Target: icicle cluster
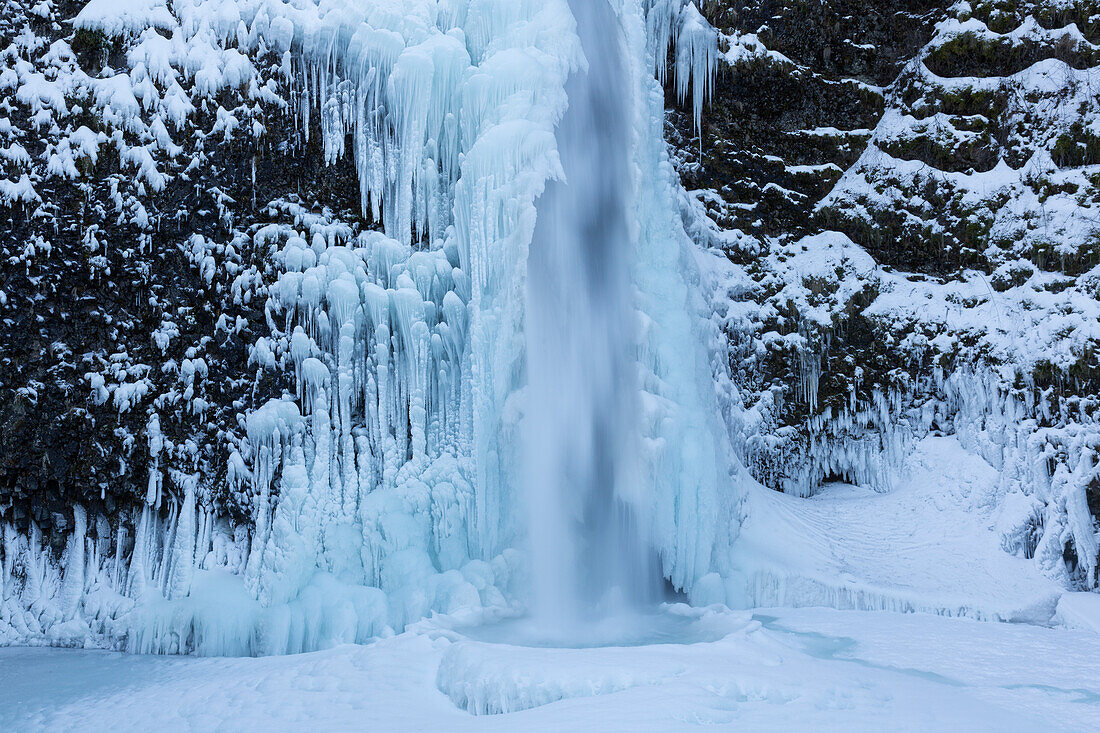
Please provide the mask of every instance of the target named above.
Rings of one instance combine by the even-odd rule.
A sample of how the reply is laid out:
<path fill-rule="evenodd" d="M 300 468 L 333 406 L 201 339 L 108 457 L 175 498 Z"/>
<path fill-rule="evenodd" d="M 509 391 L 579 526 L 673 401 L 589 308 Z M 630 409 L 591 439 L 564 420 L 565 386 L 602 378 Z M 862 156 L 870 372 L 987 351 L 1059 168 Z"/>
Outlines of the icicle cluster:
<path fill-rule="evenodd" d="M 647 23 L 654 70 L 662 86 L 667 85 L 670 50 L 674 58 L 673 68 L 678 101 L 682 104 L 690 98 L 693 106 L 694 125 L 697 133 L 701 130 L 703 108 L 713 93 L 719 58 L 718 33 L 704 18 L 694 0 L 646 0 Z M 698 0 L 699 5 L 705 5 L 705 0 Z"/>
<path fill-rule="evenodd" d="M 1097 588 L 1100 559 L 1100 534 L 1088 505 L 1087 491 L 1100 483 L 1100 423 L 1085 413 L 1070 419 L 1052 406 L 1049 392 L 1038 395 L 1032 390 L 1009 390 L 995 372 L 959 369 L 943 381 L 947 407 L 953 414 L 953 427 L 963 446 L 979 454 L 1000 472 L 998 526 L 1005 551 L 1035 560 L 1044 574 L 1067 587 Z"/>

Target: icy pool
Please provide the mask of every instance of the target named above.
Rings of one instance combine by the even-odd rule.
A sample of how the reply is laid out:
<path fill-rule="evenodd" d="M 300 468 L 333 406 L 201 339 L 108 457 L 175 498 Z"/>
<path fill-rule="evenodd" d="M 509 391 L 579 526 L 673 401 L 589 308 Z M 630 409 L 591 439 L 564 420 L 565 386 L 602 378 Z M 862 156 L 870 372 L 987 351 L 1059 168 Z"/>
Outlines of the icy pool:
<path fill-rule="evenodd" d="M 593 619 L 572 629 L 564 630 L 546 626 L 529 617 L 507 619 L 493 623 L 468 625 L 455 627 L 454 631 L 472 641 L 526 647 L 580 649 L 607 647 L 631 647 L 664 644 L 691 644 L 717 641 L 735 629 L 732 615 L 701 612 L 686 606 L 677 605 L 656 608 L 648 612 L 619 613 Z"/>

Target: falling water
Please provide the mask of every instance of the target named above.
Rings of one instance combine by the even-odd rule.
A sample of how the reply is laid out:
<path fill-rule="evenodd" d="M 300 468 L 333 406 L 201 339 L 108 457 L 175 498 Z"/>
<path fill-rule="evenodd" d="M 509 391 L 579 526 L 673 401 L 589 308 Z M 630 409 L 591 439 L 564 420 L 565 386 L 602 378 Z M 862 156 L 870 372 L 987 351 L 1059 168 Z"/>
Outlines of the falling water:
<path fill-rule="evenodd" d="M 631 297 L 630 260 L 632 248 L 627 216 L 632 131 L 620 20 L 606 0 L 569 0 L 589 67 L 574 74 L 567 86 L 570 105 L 556 133 L 566 180 L 550 184 L 538 204 L 538 219 L 529 261 L 527 340 L 529 380 L 526 463 L 534 598 L 533 616 L 542 628 L 567 633 L 592 612 L 608 613 L 615 604 L 635 606 L 652 597 L 650 589 L 657 577 L 643 531 L 645 513 L 625 499 L 641 478 L 637 466 L 637 393 L 633 351 L 634 314 Z"/>

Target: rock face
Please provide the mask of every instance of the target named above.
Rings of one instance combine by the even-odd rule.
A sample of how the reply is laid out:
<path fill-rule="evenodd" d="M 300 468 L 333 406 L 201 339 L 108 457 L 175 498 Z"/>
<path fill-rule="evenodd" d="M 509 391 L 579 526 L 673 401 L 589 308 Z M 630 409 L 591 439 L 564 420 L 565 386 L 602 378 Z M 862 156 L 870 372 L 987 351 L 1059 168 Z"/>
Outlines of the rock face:
<path fill-rule="evenodd" d="M 0 6 L 4 77 L 0 151 L 3 255 L 0 336 L 7 345 L 0 370 L 6 396 L 0 404 L 0 475 L 7 520 L 23 531 L 32 520 L 57 543 L 71 525 L 71 506 L 78 502 L 94 515 L 129 524 L 129 513 L 147 500 L 160 507 L 178 499 L 172 472 L 194 477 L 223 512 L 239 520 L 250 516 L 250 497 L 228 489 L 227 460 L 241 438 L 237 415 L 292 384 L 286 376 L 253 367 L 248 350 L 265 321 L 266 288 L 271 276 L 271 249 L 253 244 L 257 225 L 311 216 L 335 220 L 338 211 L 359 227 L 358 185 L 346 161 L 326 166 L 319 139 L 307 140 L 286 103 L 282 58 L 270 52 L 211 59 L 212 64 L 238 63 L 242 68 L 200 70 L 190 78 L 157 66 L 158 34 L 152 29 L 138 39 L 70 26 L 84 2 L 28 4 L 11 1 Z M 148 92 L 140 97 L 129 92 L 130 81 Z"/>
<path fill-rule="evenodd" d="M 1096 586 L 1095 518 L 1100 512 L 1100 480 L 1096 467 L 1098 386 L 1098 175 L 1096 166 L 1098 5 L 1092 2 L 850 4 L 850 2 L 708 3 L 704 12 L 721 31 L 724 64 L 700 142 L 685 111 L 673 110 L 668 121 L 682 178 L 694 200 L 687 205 L 700 240 L 723 252 L 731 264 L 715 281 L 717 310 L 728 338 L 730 367 L 745 402 L 744 454 L 756 478 L 775 488 L 807 496 L 824 480 L 846 478 L 887 490 L 913 439 L 934 430 L 955 435 L 999 469 L 1008 503 L 1001 520 L 1005 550 L 1038 559 L 1045 572 L 1072 586 Z"/>
<path fill-rule="evenodd" d="M 885 107 L 884 90 L 932 35 L 934 22 L 942 15 L 942 3 L 913 0 L 901 3 L 809 2 L 709 2 L 703 10 L 721 33 L 722 71 L 717 78 L 712 109 L 708 109 L 701 141 L 684 114 L 673 112 L 669 137 L 681 150 L 680 170 L 686 188 L 715 190 L 722 198 L 706 200 L 708 211 L 720 226 L 758 236 L 794 236 L 814 229 L 814 207 L 861 154 Z"/>
<path fill-rule="evenodd" d="M 1100 4 L 1092 0 L 979 1 L 709 0 L 696 5 L 718 34 L 716 82 L 701 121 L 670 78 L 666 135 L 683 186 L 682 215 L 708 266 L 703 278 L 737 394 L 731 398 L 732 446 L 755 478 L 773 489 L 809 496 L 824 482 L 842 478 L 888 491 L 916 439 L 933 432 L 953 434 L 1002 473 L 996 503 L 1005 551 L 1031 558 L 1066 587 L 1095 589 L 1100 498 L 1100 218 Z M 293 28 L 279 46 L 279 19 L 264 18 L 264 33 L 226 17 L 188 38 L 196 47 L 184 65 L 171 65 L 174 21 L 166 3 L 151 2 L 81 23 L 81 0 L 0 1 L 0 344 L 0 519 L 4 578 L 60 583 L 61 574 L 16 567 L 32 546 L 59 563 L 75 535 L 101 557 L 130 555 L 144 514 L 176 528 L 193 505 L 225 535 L 220 558 L 239 555 L 257 511 L 246 419 L 270 399 L 295 390 L 295 373 L 271 367 L 288 359 L 269 335 L 276 317 L 267 304 L 283 267 L 276 256 L 290 238 L 326 232 L 342 243 L 384 226 L 362 202 L 355 166 L 315 131 L 340 115 L 340 89 L 314 110 L 302 90 L 321 83 L 290 54 Z M 189 24 L 196 2 L 172 10 Z"/>

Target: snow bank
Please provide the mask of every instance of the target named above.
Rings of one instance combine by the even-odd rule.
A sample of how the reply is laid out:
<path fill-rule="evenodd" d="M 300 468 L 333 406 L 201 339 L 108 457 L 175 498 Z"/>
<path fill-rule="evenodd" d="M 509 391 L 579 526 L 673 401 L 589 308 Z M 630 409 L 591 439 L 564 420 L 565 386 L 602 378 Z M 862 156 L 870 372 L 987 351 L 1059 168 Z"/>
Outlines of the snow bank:
<path fill-rule="evenodd" d="M 1058 602 L 1054 622 L 1068 628 L 1085 630 L 1095 632 L 1100 632 L 1100 595 L 1088 592 L 1079 592 L 1063 594 Z"/>
<path fill-rule="evenodd" d="M 737 607 L 820 606 L 844 609 L 922 612 L 979 619 L 1049 624 L 1063 590 L 1029 560 L 1004 553 L 1002 534 L 995 526 L 999 510 L 999 472 L 980 457 L 964 449 L 956 437 L 928 437 L 916 443 L 897 484 L 888 493 L 837 483 L 806 500 L 756 488 L 749 492 L 746 522 L 735 548 L 734 571 L 709 599 Z"/>

